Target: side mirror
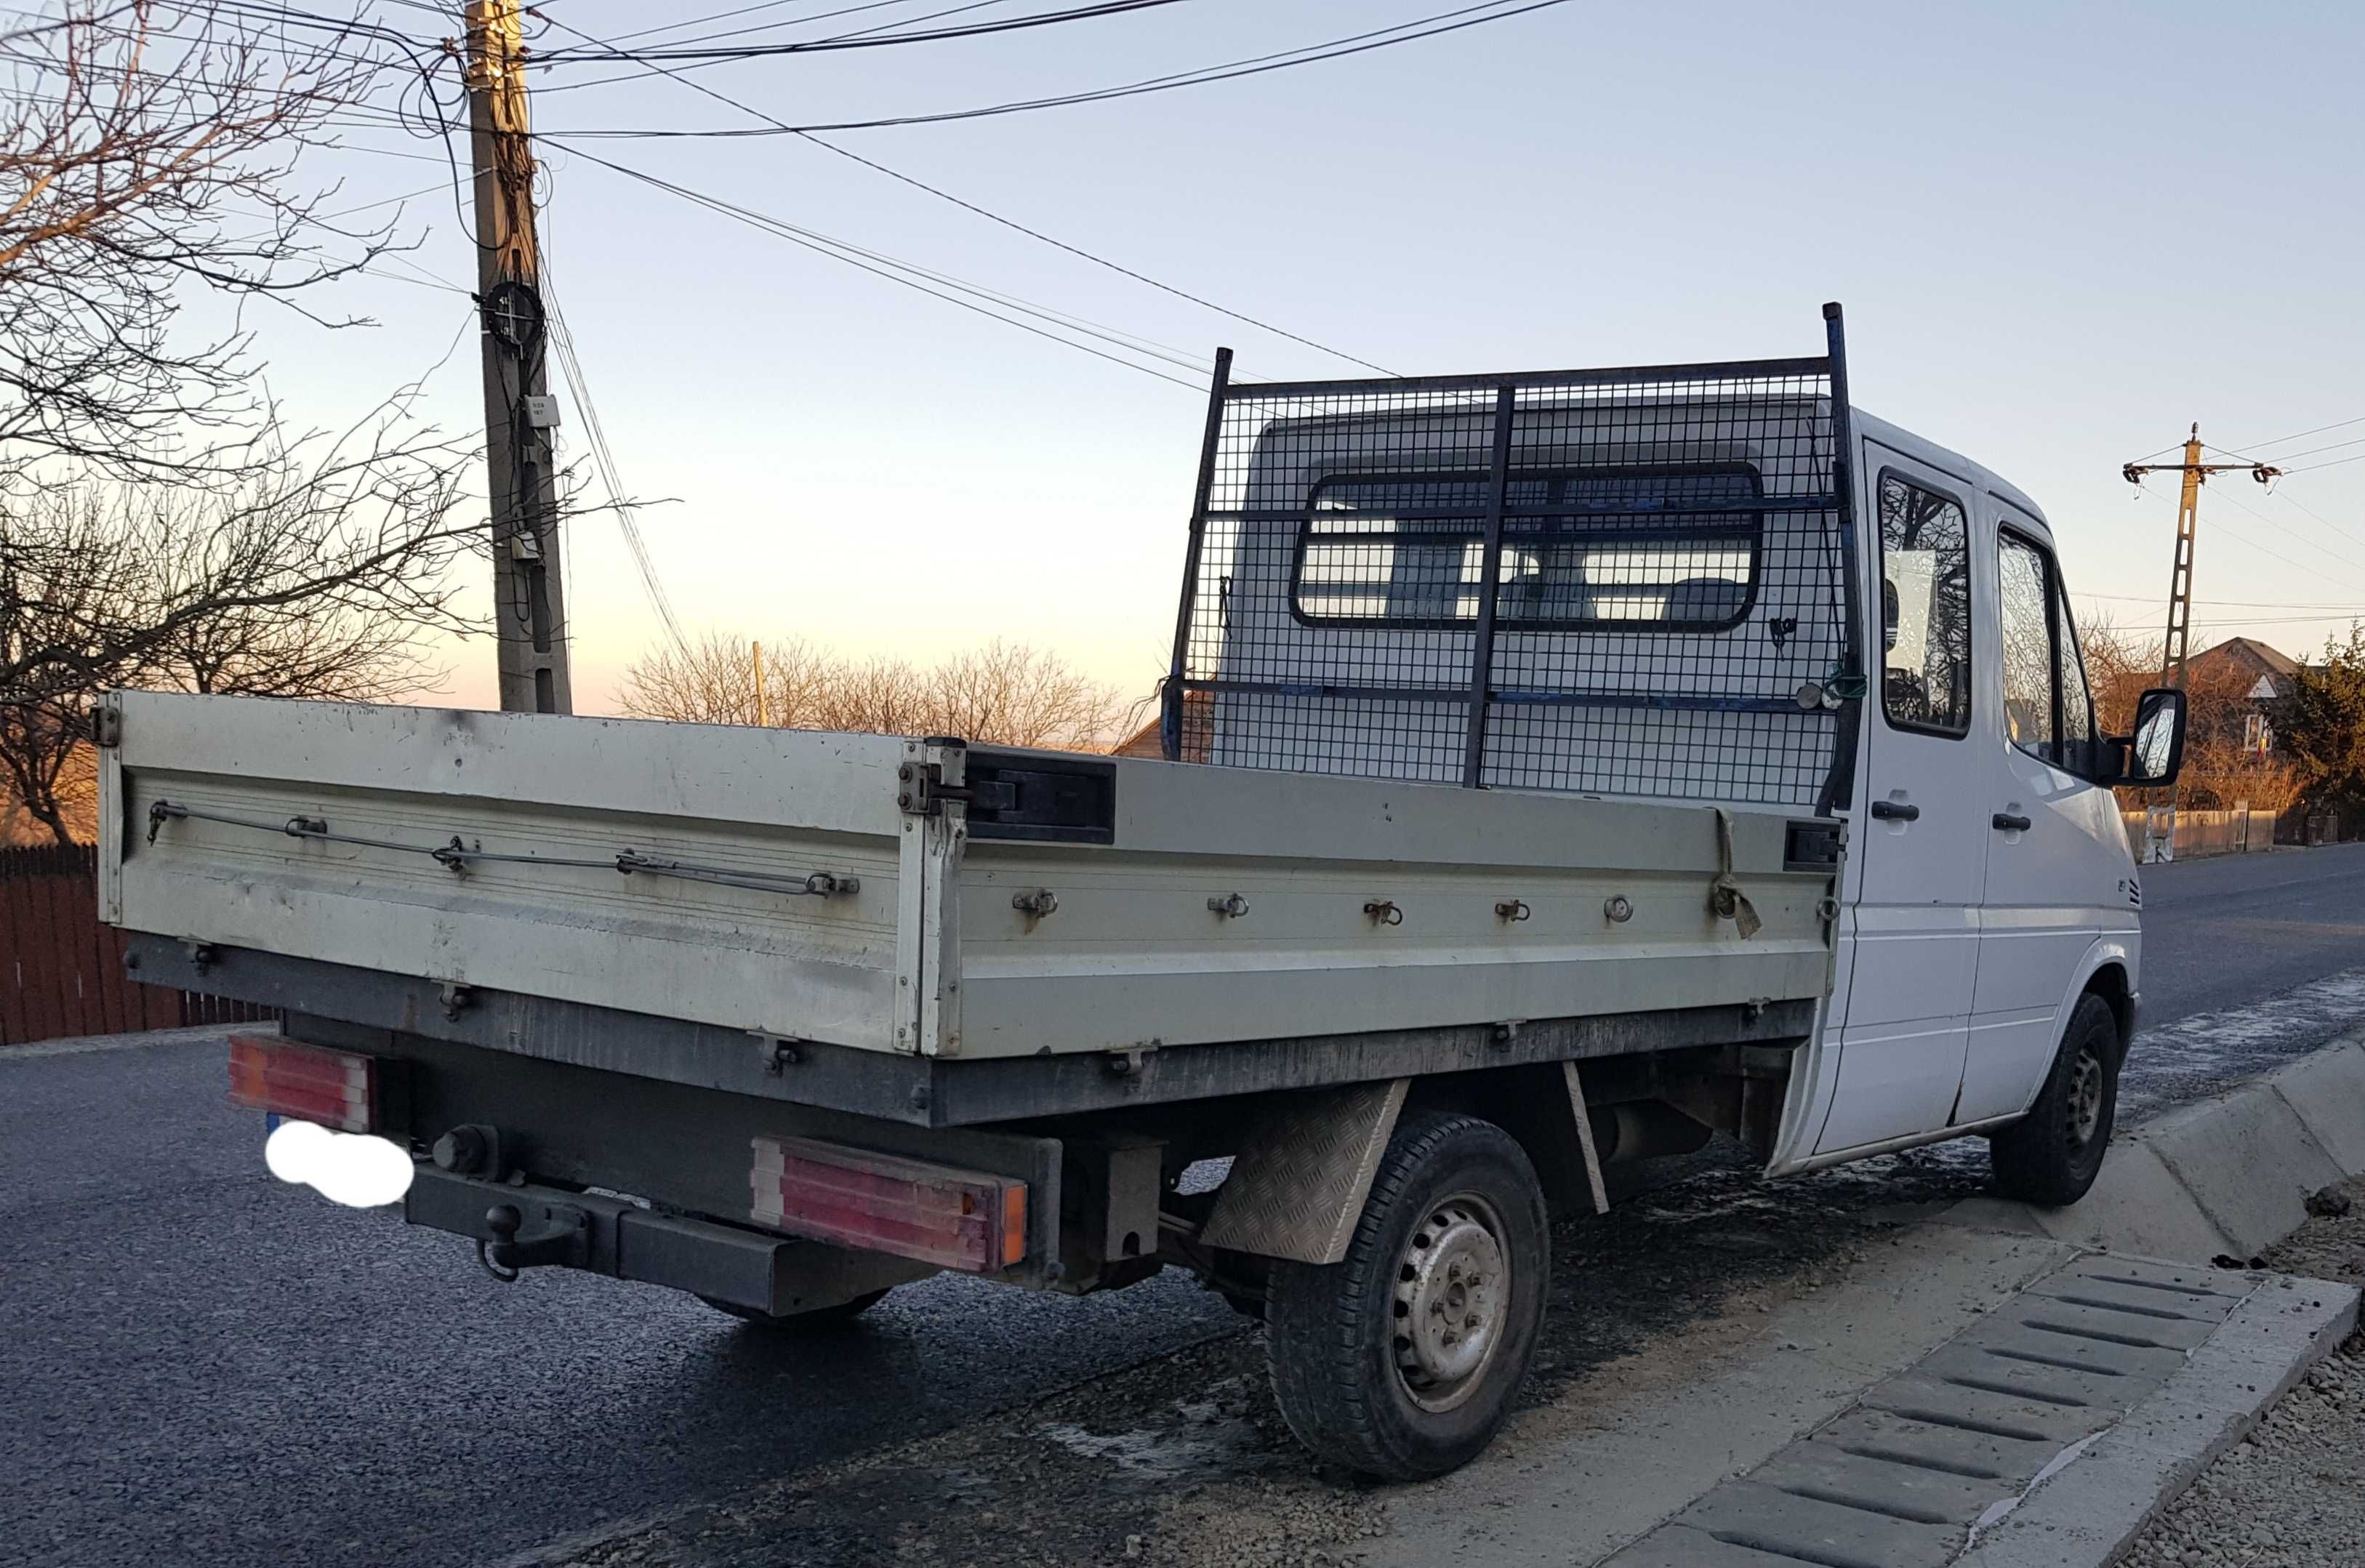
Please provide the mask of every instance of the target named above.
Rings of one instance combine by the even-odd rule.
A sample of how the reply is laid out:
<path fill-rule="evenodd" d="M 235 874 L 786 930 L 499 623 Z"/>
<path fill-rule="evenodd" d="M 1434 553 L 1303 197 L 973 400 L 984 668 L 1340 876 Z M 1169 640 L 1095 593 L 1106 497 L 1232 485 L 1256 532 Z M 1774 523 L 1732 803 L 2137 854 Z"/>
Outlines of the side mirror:
<path fill-rule="evenodd" d="M 2104 783 L 2135 788 L 2159 788 L 2174 783 L 2180 771 L 2186 734 L 2187 696 L 2181 689 L 2162 688 L 2145 690 L 2138 701 L 2133 736 L 2110 740 L 2116 765 Z"/>

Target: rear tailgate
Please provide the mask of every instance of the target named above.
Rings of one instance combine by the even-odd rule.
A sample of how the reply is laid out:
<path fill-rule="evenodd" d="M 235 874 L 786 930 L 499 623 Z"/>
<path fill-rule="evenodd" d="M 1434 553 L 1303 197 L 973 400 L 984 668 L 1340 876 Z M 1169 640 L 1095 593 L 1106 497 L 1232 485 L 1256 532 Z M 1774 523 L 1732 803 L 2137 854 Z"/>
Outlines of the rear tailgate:
<path fill-rule="evenodd" d="M 103 751 L 101 916 L 132 930 L 877 1050 L 908 1048 L 911 1020 L 901 1012 L 897 940 L 900 885 L 922 857 L 897 804 L 897 772 L 910 744 L 897 738 L 585 718 L 129 692 L 108 698 L 113 745 Z"/>

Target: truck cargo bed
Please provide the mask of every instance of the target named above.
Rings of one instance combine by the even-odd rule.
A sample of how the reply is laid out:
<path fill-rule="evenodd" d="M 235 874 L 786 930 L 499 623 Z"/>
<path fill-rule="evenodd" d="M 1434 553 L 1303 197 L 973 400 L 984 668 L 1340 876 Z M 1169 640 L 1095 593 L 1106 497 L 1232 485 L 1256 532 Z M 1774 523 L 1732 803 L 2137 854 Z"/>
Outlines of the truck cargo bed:
<path fill-rule="evenodd" d="M 1776 812 L 1259 772 L 1182 763 L 981 749 L 901 738 L 583 718 L 119 692 L 104 709 L 102 906 L 109 922 L 168 938 L 858 1050 L 970 1059 L 1111 1052 L 1810 1001 L 1827 991 L 1836 826 Z M 1727 870 L 1762 925 L 1750 935 L 1711 907 L 1711 885 Z"/>

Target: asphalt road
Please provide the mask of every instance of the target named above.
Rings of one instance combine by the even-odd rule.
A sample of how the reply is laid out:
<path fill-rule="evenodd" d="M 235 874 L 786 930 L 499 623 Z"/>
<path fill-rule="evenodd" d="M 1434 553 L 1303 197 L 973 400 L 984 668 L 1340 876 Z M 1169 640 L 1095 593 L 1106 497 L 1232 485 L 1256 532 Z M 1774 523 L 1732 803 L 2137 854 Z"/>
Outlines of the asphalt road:
<path fill-rule="evenodd" d="M 2307 850 L 2225 857 L 2143 868 L 2144 908 L 2143 987 L 2146 1025 L 2179 1021 L 2196 1014 L 2230 1009 L 2281 993 L 2339 969 L 2365 965 L 2365 843 Z"/>
<path fill-rule="evenodd" d="M 897 1292 L 860 1331 L 817 1345 L 773 1341 L 667 1291 L 544 1271 L 506 1288 L 483 1276 L 457 1239 L 404 1228 L 389 1213 L 342 1211 L 263 1171 L 259 1119 L 223 1105 L 221 1046 L 185 1042 L 0 1058 L 0 1561 L 76 1568 L 149 1562 L 487 1564 L 604 1525 L 973 1419 L 1237 1327 L 1229 1309 L 1172 1273 L 1134 1290 L 1070 1302 L 943 1279 Z M 2130 1072 L 2131 1103 L 2146 1109 L 2315 1047 L 2365 1014 L 2365 847 L 2201 861 L 2146 872 L 2146 1033 Z"/>

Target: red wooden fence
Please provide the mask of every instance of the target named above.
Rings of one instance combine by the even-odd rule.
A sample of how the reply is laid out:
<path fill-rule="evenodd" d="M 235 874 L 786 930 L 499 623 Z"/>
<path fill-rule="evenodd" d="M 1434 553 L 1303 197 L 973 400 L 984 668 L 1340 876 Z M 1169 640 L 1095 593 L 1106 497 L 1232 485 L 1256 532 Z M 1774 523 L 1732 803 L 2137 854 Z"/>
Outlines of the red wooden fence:
<path fill-rule="evenodd" d="M 134 982 L 124 975 L 122 935 L 96 919 L 95 851 L 87 846 L 0 848 L 0 1047 L 52 1038 L 265 1018 L 272 1014 L 245 1003 Z"/>

